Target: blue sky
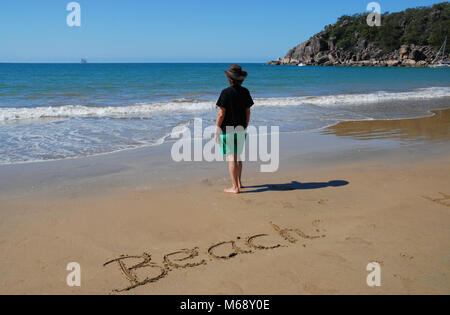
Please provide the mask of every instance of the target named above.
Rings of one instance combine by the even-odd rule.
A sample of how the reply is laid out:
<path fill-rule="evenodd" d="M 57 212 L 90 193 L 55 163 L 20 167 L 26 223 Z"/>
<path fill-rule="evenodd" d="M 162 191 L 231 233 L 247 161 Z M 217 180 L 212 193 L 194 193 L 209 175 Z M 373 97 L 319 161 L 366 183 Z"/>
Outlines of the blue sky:
<path fill-rule="evenodd" d="M 295 0 L 208 0 L 77 0 L 81 7 L 81 27 L 67 27 L 66 18 L 69 12 L 65 9 L 70 0 L 0 0 L 0 62 L 78 62 L 82 56 L 93 62 L 262 62 L 285 55 L 288 50 L 323 29 L 325 25 L 334 23 L 340 15 L 364 12 L 370 0 L 317 0 L 313 1 Z M 443 1 L 413 0 L 380 0 L 382 12 L 391 12 L 400 11 L 406 8 L 431 5 Z"/>

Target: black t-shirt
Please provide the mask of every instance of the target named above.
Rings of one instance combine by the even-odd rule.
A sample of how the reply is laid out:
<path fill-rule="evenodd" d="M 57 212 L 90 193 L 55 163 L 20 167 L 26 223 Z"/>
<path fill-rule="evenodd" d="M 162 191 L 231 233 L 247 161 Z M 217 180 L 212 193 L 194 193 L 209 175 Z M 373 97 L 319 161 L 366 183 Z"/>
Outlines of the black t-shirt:
<path fill-rule="evenodd" d="M 236 85 L 223 90 L 217 102 L 217 106 L 225 108 L 226 110 L 225 118 L 221 126 L 222 131 L 225 135 L 227 126 L 233 127 L 235 128 L 240 126 L 245 129 L 248 127 L 247 124 L 246 109 L 252 107 L 254 103 L 249 91 L 244 87 Z"/>

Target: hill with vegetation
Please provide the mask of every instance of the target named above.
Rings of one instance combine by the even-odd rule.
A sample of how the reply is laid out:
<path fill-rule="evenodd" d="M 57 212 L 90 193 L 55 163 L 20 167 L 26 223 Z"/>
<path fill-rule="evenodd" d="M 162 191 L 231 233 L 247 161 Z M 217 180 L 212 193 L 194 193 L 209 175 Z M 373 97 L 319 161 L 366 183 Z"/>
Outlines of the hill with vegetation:
<path fill-rule="evenodd" d="M 301 63 L 312 65 L 348 65 L 371 66 L 427 66 L 432 62 L 449 32 L 450 28 L 450 2 L 443 2 L 429 7 L 422 7 L 407 9 L 401 12 L 393 13 L 384 13 L 381 17 L 381 26 L 369 26 L 367 22 L 368 13 L 340 17 L 335 24 L 326 26 L 324 30 L 289 51 L 285 57 L 268 63 L 275 65 L 295 65 Z"/>

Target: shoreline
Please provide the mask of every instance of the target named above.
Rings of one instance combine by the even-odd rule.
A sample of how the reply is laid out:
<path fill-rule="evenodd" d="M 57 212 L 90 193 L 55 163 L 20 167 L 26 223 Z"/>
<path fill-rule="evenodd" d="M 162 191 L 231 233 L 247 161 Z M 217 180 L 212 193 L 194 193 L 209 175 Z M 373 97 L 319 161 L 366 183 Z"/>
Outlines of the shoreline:
<path fill-rule="evenodd" d="M 157 147 L 169 143 L 175 142 L 177 140 L 166 140 L 170 138 L 171 134 L 169 133 L 159 139 L 154 143 L 143 144 L 135 147 L 120 149 L 114 151 L 97 153 L 89 155 L 85 155 L 55 159 L 44 160 L 22 161 L 16 162 L 0 163 L 0 167 L 8 166 L 32 164 L 37 163 L 49 163 L 61 161 L 79 159 L 96 157 L 141 149 L 152 147 Z M 364 119 L 344 119 L 335 123 L 317 128 L 300 131 L 290 131 L 280 132 L 279 135 L 288 134 L 294 134 L 315 133 L 333 127 L 342 123 L 364 121 L 388 121 L 411 120 L 435 116 L 437 111 L 446 111 L 448 108 L 444 106 L 438 106 L 433 109 L 429 109 L 422 114 L 414 116 L 406 117 L 389 118 L 379 119 L 370 118 Z"/>
<path fill-rule="evenodd" d="M 167 182 L 180 180 L 178 174 L 182 174 L 186 178 L 200 179 L 207 176 L 210 171 L 217 175 L 223 173 L 224 162 L 207 163 L 189 162 L 176 163 L 170 159 L 170 149 L 175 140 L 171 140 L 159 145 L 151 145 L 109 153 L 105 153 L 91 156 L 48 161 L 0 165 L 0 200 L 11 194 L 17 193 L 21 195 L 38 192 L 44 189 L 69 189 L 70 185 L 81 187 L 86 178 L 91 178 L 93 183 L 99 182 L 99 188 L 113 186 L 117 189 L 144 186 L 149 182 L 155 184 L 153 178 L 164 172 L 163 179 Z M 403 145 L 399 146 L 389 137 L 365 141 L 345 136 L 338 126 L 357 125 L 357 129 L 367 129 L 369 125 L 379 124 L 413 123 L 409 128 L 416 129 L 414 122 L 425 122 L 426 126 L 433 125 L 433 118 L 437 118 L 436 113 L 444 113 L 444 123 L 449 121 L 450 109 L 444 110 L 429 111 L 434 115 L 425 117 L 388 120 L 363 120 L 345 121 L 312 131 L 285 133 L 280 133 L 281 172 L 286 167 L 298 167 L 297 162 L 292 160 L 300 156 L 304 159 L 301 167 L 307 169 L 310 165 L 315 167 L 328 164 L 335 159 L 334 163 L 350 163 L 370 159 L 372 154 L 389 156 L 392 161 L 398 161 L 402 159 L 410 159 L 407 146 Z M 433 154 L 424 154 L 429 148 L 430 144 L 411 141 L 412 146 L 420 146 L 416 150 L 417 155 L 423 154 L 425 158 L 430 158 Z M 257 173 L 261 163 L 249 162 L 246 167 L 253 173 Z M 114 185 L 109 185 L 109 178 L 121 178 L 122 183 L 118 185 L 117 180 L 113 180 Z M 89 193 L 89 189 L 80 189 L 79 194 Z M 301 146 L 301 150 L 291 146 L 292 142 Z M 96 192 L 100 191 L 95 184 L 91 184 Z M 398 126 L 389 126 L 394 130 L 398 131 Z M 445 150 L 446 146 L 441 146 L 439 150 Z"/>
<path fill-rule="evenodd" d="M 99 173 L 98 177 L 113 175 L 131 170 L 129 177 L 138 176 L 143 177 L 139 169 L 145 169 L 150 175 L 149 168 L 165 167 L 168 177 L 174 178 L 177 171 L 186 171 L 193 163 L 196 167 L 194 172 L 187 171 L 188 175 L 197 178 L 196 171 L 206 176 L 209 163 L 184 162 L 178 163 L 171 161 L 170 154 L 170 148 L 176 140 L 170 140 L 158 145 L 147 145 L 140 147 L 87 156 L 55 160 L 6 164 L 0 165 L 0 192 L 7 192 L 11 186 L 16 186 L 10 193 L 27 187 L 19 183 L 24 182 L 36 188 L 48 178 L 56 177 L 70 181 L 72 177 L 83 180 L 83 173 L 93 171 L 91 174 Z M 450 109 L 430 110 L 430 116 L 423 116 L 415 118 L 408 118 L 373 120 L 348 120 L 313 130 L 297 132 L 280 132 L 280 146 L 281 159 L 287 162 L 299 153 L 303 156 L 309 156 L 312 162 L 324 151 L 336 157 L 345 156 L 348 160 L 349 154 L 342 153 L 346 150 L 356 151 L 363 147 L 360 158 L 367 159 L 368 155 L 363 152 L 372 145 L 340 135 L 339 126 L 350 124 L 363 124 L 357 128 L 365 129 L 368 125 L 379 124 L 389 124 L 393 122 L 405 122 L 424 121 L 435 118 L 437 113 L 445 113 L 444 122 L 449 121 Z M 373 147 L 381 154 L 388 154 L 391 149 L 406 158 L 405 154 L 400 152 L 402 147 L 398 148 L 388 139 L 374 139 Z M 14 173 L 22 173 L 24 168 L 28 176 L 16 180 L 17 186 L 12 179 Z M 215 170 L 223 168 L 223 162 L 214 162 L 210 164 Z M 303 146 L 301 151 L 291 147 L 290 143 L 297 142 Z M 250 170 L 255 173 L 259 163 L 250 162 Z M 57 187 L 59 182 L 55 180 L 49 185 L 50 189 Z M 78 176 L 76 172 L 86 167 L 87 169 Z M 133 185 L 133 178 L 128 183 Z M 3 195 L 8 195 L 0 193 L 0 201 Z M 358 158 L 352 158 L 353 161 L 358 161 Z M 333 150 L 328 146 L 333 144 Z"/>

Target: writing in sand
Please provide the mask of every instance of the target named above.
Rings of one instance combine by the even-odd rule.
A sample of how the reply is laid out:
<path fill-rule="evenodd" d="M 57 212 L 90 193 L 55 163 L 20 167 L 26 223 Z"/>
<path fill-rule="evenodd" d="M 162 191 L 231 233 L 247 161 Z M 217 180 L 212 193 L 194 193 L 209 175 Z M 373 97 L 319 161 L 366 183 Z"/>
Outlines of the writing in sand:
<path fill-rule="evenodd" d="M 123 255 L 105 263 L 104 267 L 112 264 L 117 263 L 123 275 L 129 281 L 130 285 L 122 289 L 113 290 L 113 292 L 122 292 L 131 290 L 141 286 L 156 282 L 162 279 L 175 269 L 180 269 L 193 268 L 207 264 L 207 259 L 200 257 L 200 249 L 196 247 L 192 249 L 184 249 L 164 255 L 162 263 L 158 264 L 152 261 L 151 255 L 147 253 L 133 256 L 127 255 Z M 216 243 L 212 245 L 206 250 L 205 255 L 213 260 L 227 260 L 240 255 L 247 254 L 251 254 L 261 250 L 271 250 L 295 244 L 301 239 L 312 240 L 326 237 L 323 235 L 308 235 L 297 228 L 283 228 L 271 222 L 270 224 L 277 236 L 280 236 L 285 242 L 281 244 L 277 242 L 268 245 L 267 239 L 270 239 L 271 234 L 259 234 L 250 236 L 244 239 L 238 237 L 234 240 Z M 142 275 L 142 271 L 147 271 L 149 276 L 144 279 L 140 278 L 137 275 L 138 269 Z M 139 263 L 129 266 L 124 263 L 128 261 L 135 261 L 139 259 Z M 321 229 L 316 229 L 316 233 L 322 233 Z M 317 225 L 316 223 L 321 221 L 315 221 L 312 225 Z"/>

